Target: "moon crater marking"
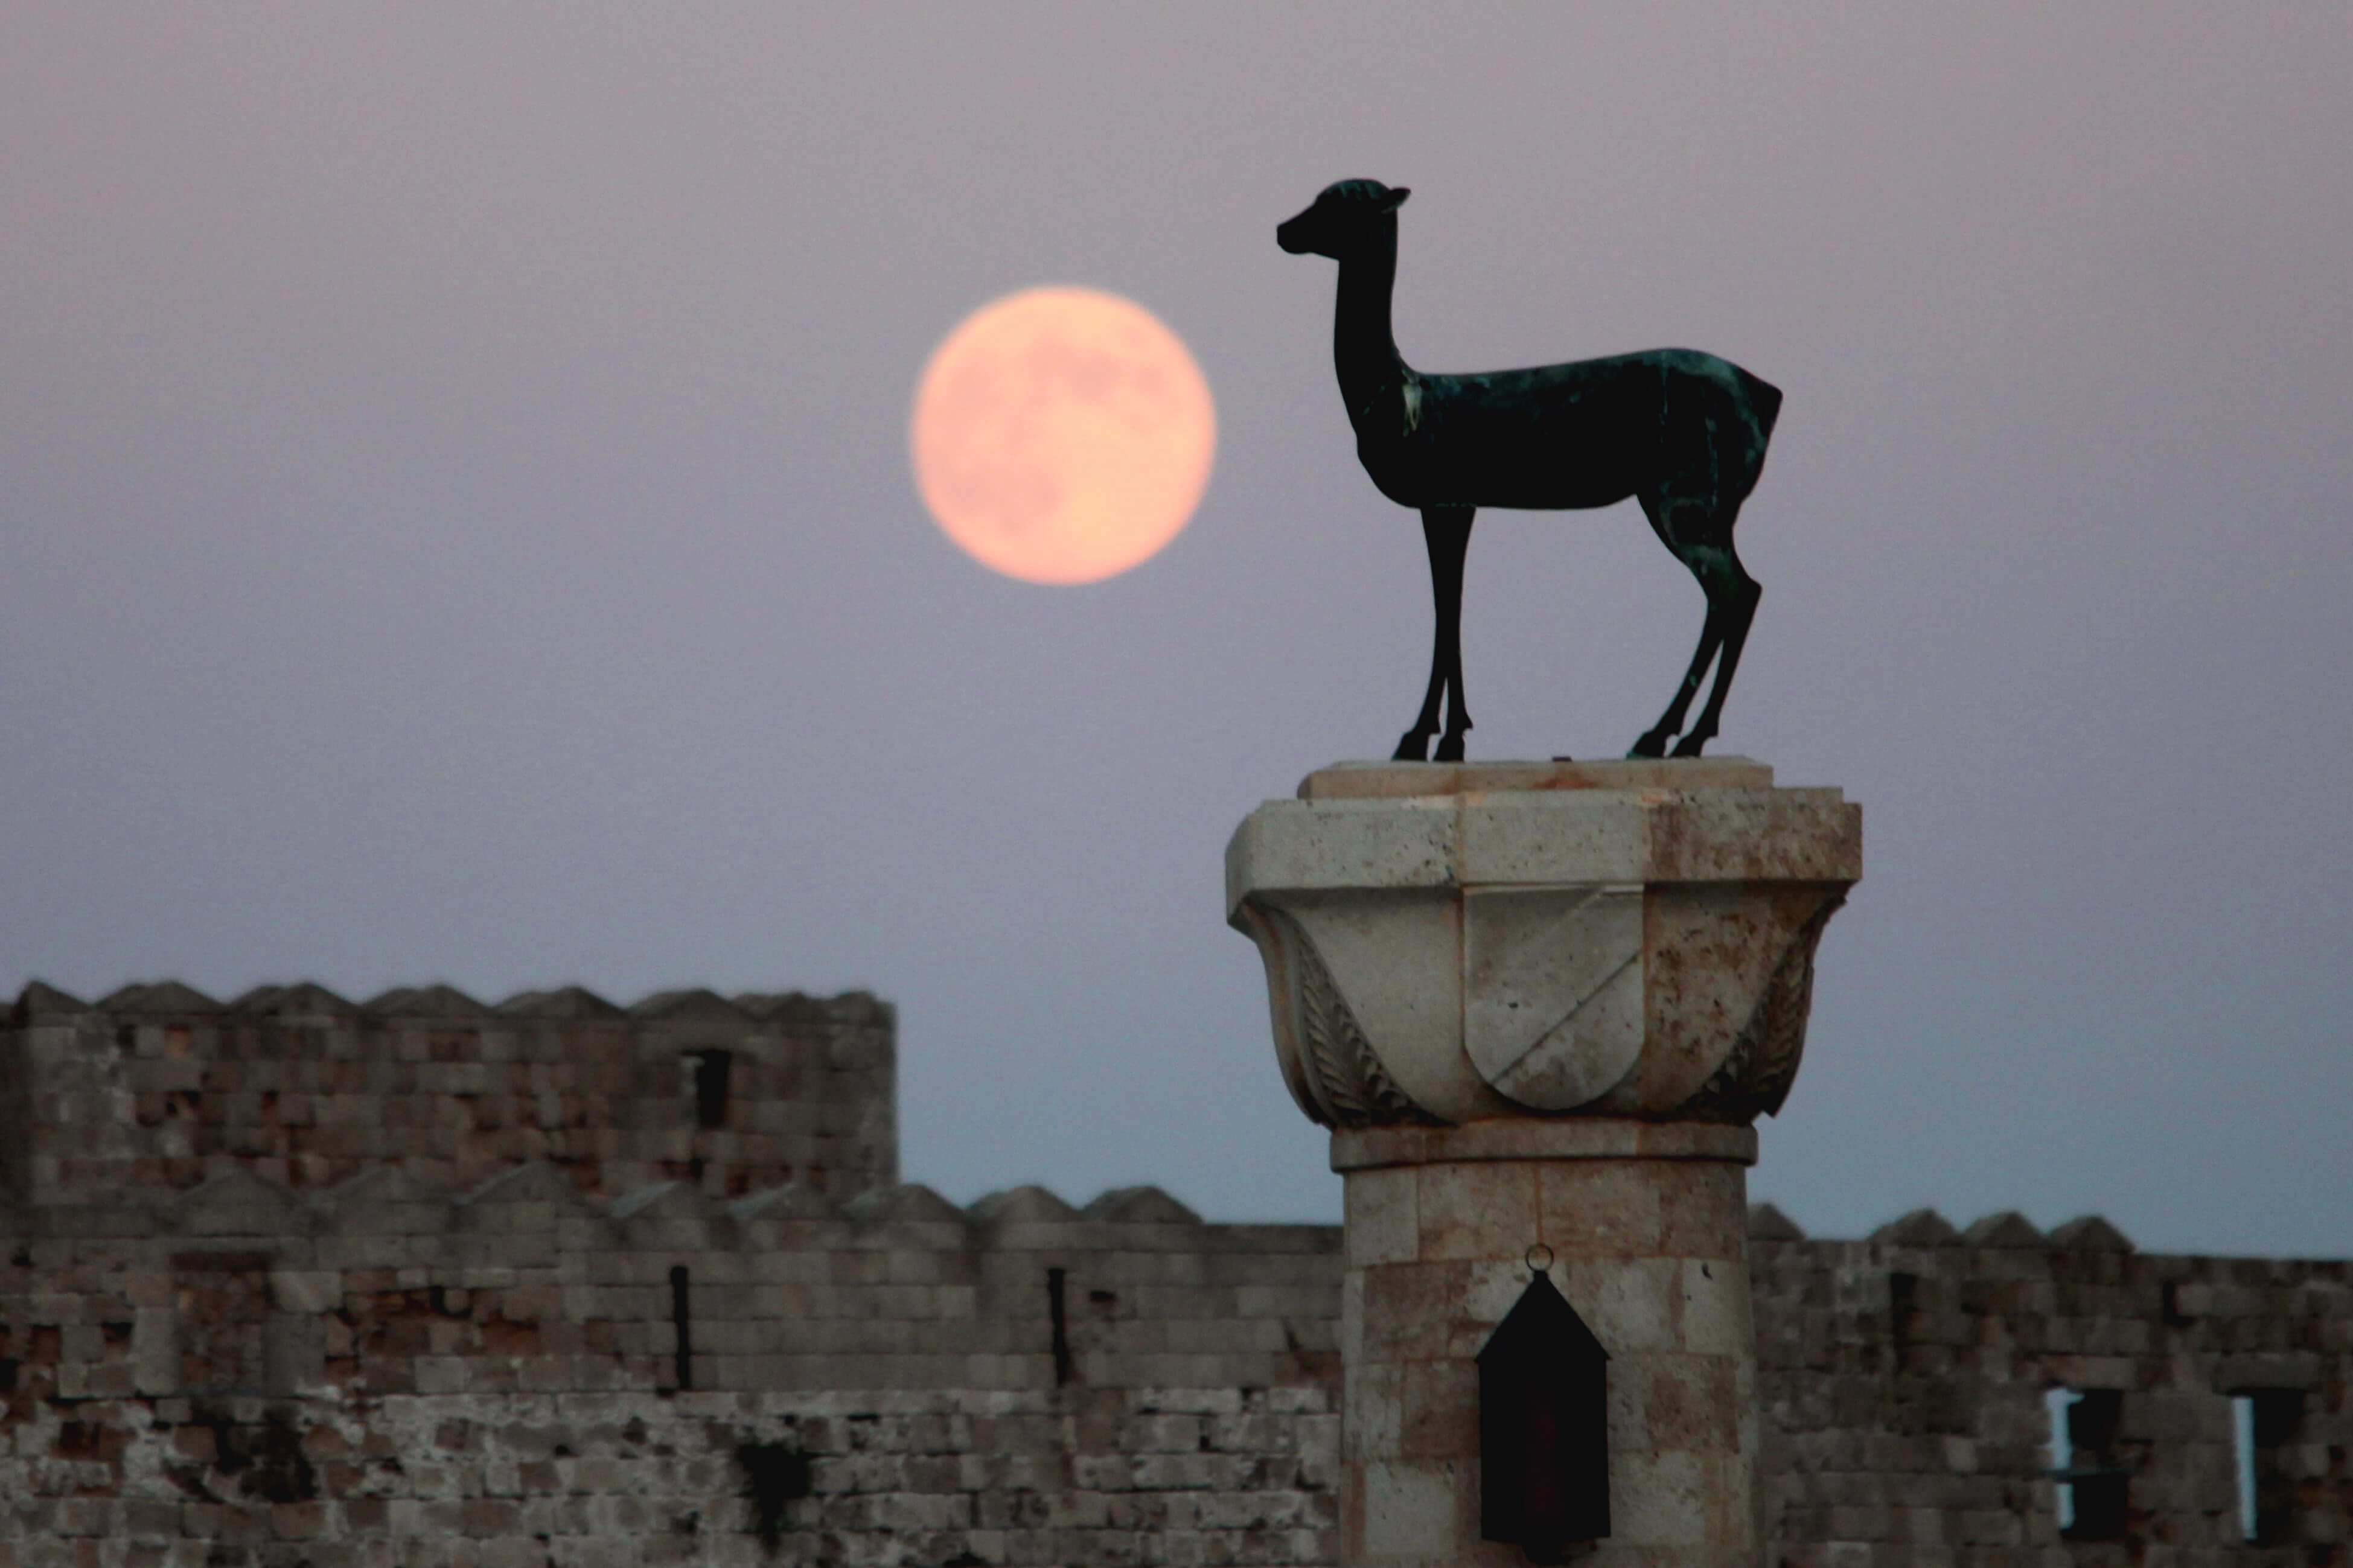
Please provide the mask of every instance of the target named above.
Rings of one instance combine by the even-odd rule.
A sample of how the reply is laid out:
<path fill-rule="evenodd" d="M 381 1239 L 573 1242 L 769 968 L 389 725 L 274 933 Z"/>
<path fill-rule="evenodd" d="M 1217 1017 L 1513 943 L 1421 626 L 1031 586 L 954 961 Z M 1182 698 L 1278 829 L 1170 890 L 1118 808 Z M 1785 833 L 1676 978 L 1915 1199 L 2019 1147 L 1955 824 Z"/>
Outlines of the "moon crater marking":
<path fill-rule="evenodd" d="M 934 352 L 919 384 L 910 434 L 918 491 L 944 533 L 985 566 L 1029 582 L 1066 584 L 1095 582 L 1132 568 L 1158 552 L 1189 521 L 1207 485 L 1215 452 L 1215 413 L 1207 384 L 1182 342 L 1145 309 L 1118 296 L 1093 289 L 1055 287 L 1028 289 L 985 306 L 961 323 Z"/>

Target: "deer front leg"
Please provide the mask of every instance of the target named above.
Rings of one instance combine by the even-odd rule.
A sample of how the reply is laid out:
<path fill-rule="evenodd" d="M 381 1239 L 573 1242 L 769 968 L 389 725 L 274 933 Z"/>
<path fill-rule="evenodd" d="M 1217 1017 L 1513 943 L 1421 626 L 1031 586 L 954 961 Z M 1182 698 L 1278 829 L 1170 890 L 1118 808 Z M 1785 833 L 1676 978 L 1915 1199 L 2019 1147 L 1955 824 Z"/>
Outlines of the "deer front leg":
<path fill-rule="evenodd" d="M 1393 755 L 1395 760 L 1426 760 L 1430 740 L 1439 732 L 1441 705 L 1451 688 L 1452 698 L 1444 737 L 1440 740 L 1435 761 L 1461 761 L 1463 734 L 1472 727 L 1461 693 L 1460 610 L 1464 558 L 1474 510 L 1467 507 L 1433 507 L 1422 509 L 1423 526 L 1432 580 L 1434 621 L 1431 668 L 1423 704 L 1413 727 L 1406 731 Z"/>
<path fill-rule="evenodd" d="M 1465 704 L 1461 650 L 1461 605 L 1468 540 L 1475 511 L 1467 506 L 1425 509 L 1425 532 L 1430 553 L 1437 626 L 1434 667 L 1441 671 L 1450 694 L 1447 724 L 1434 754 L 1437 762 L 1461 762 L 1464 755 L 1463 737 L 1472 726 Z"/>

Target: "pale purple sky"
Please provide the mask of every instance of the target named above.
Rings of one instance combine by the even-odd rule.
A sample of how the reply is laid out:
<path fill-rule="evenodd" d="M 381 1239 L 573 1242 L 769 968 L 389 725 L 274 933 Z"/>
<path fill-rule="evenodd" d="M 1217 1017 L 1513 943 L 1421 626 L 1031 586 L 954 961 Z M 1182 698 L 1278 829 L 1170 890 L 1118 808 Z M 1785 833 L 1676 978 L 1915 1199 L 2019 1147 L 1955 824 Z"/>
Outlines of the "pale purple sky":
<path fill-rule="evenodd" d="M 1331 265 L 1278 252 L 1272 226 L 1338 176 L 1406 184 L 1398 336 L 1425 369 L 1480 369 L 1681 342 L 1729 355 L 1788 395 L 1741 545 L 1767 593 L 1719 745 L 1865 803 L 1867 879 L 1824 942 L 1810 1059 L 1752 1183 L 1818 1234 L 1855 1234 L 1909 1206 L 2109 1215 L 2147 1247 L 2353 1254 L 2353 16 L 2337 7 L 661 6 L 350 7 L 12 5 L 0 31 L 0 983 L 37 975 L 85 995 L 167 974 L 220 994 L 307 976 L 352 994 L 444 979 L 485 996 L 576 979 L 624 1002 L 658 987 L 874 989 L 901 1006 L 905 1171 L 958 1198 L 1034 1179 L 1071 1195 L 1155 1180 L 1215 1217 L 1334 1217 L 1338 1184 L 1274 1070 L 1256 956 L 1221 921 L 1220 850 L 1240 817 L 1330 760 L 1385 754 L 1419 699 L 1429 612 L 1419 531 L 1357 468 L 1327 357 Z M 924 353 L 967 310 L 1010 289 L 1059 280 L 1128 293 L 1188 339 L 1220 402 L 1220 464 L 1197 522 L 1155 563 L 1096 588 L 1039 589 L 987 574 L 937 536 L 907 482 L 902 419 Z M 1699 593 L 1625 506 L 1601 514 L 1482 513 L 1470 560 L 1466 647 L 1475 756 L 1618 754 L 1663 704 L 1701 619 Z"/>

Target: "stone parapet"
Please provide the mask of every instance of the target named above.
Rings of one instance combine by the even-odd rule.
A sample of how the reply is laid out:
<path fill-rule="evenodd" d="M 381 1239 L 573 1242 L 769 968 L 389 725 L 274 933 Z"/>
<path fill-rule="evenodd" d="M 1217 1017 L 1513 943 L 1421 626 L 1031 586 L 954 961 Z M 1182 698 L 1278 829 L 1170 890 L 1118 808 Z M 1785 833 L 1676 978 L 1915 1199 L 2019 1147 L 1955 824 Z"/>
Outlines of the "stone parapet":
<path fill-rule="evenodd" d="M 614 1197 L 659 1181 L 684 1181 L 722 1198 L 797 1182 L 840 1202 L 897 1181 L 894 1013 L 871 995 L 658 994 L 625 1009 L 580 988 L 525 993 L 491 1005 L 447 986 L 403 988 L 356 1005 L 315 984 L 262 987 L 225 1004 L 176 982 L 127 986 L 92 1004 L 36 982 L 0 1022 L 0 1188 L 24 1205 L 90 1204 L 188 1187 L 241 1168 L 303 1192 L 329 1188 L 361 1173 L 396 1168 L 428 1184 L 470 1186 L 517 1163 L 547 1161 L 586 1194 Z"/>
<path fill-rule="evenodd" d="M 19 1394 L 69 1399 L 111 1394 L 263 1398 L 533 1390 L 550 1392 L 1323 1385 L 1336 1374 L 1338 1232 L 1322 1226 L 1211 1226 L 1154 1187 L 1113 1190 L 1080 1210 L 1033 1186 L 958 1207 L 922 1184 L 900 1184 L 836 1206 L 812 1188 L 788 1187 L 726 1204 L 675 1182 L 602 1203 L 584 1196 L 552 1165 L 517 1167 L 469 1192 L 433 1191 L 389 1169 L 308 1197 L 244 1171 L 136 1202 L 0 1212 L 0 1357 L 15 1356 Z M 90 1340 L 46 1358 L 26 1349 L 72 1324 Z"/>

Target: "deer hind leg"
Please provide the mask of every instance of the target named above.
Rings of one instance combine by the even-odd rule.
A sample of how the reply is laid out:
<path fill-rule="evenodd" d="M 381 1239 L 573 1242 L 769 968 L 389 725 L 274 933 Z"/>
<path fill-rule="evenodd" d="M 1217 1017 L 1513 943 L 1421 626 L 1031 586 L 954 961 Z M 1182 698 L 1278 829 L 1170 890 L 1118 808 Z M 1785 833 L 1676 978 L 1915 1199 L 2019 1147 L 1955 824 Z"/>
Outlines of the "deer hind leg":
<path fill-rule="evenodd" d="M 1692 660 L 1673 697 L 1656 725 L 1639 738 L 1628 752 L 1628 757 L 1665 757 L 1667 744 L 1682 729 L 1687 710 L 1708 668 L 1723 643 L 1723 620 L 1715 598 L 1711 594 L 1700 639 Z M 1684 752 L 1679 744 L 1676 754 L 1697 754 Z"/>
<path fill-rule="evenodd" d="M 1716 732 L 1721 709 L 1761 590 L 1745 572 L 1733 547 L 1731 530 L 1738 508 L 1735 502 L 1719 520 L 1716 508 L 1699 501 L 1674 502 L 1644 495 L 1641 504 L 1659 537 L 1695 576 L 1707 598 L 1707 610 L 1697 647 L 1674 695 L 1656 725 L 1639 738 L 1628 753 L 1631 757 L 1666 756 L 1668 741 L 1683 730 L 1688 710 L 1711 663 L 1716 664 L 1716 679 L 1698 724 L 1673 748 L 1675 756 L 1697 756 Z"/>
<path fill-rule="evenodd" d="M 1673 749 L 1675 756 L 1699 756 L 1706 742 L 1717 734 L 1719 719 L 1761 595 L 1761 586 L 1746 573 L 1727 536 L 1720 547 L 1706 547 L 1693 566 L 1710 599 L 1709 623 L 1721 632 L 1715 675 L 1708 698 L 1698 721 Z"/>
<path fill-rule="evenodd" d="M 1423 705 L 1413 727 L 1404 733 L 1393 756 L 1397 760 L 1425 760 L 1430 742 L 1440 731 L 1441 704 L 1451 692 L 1443 735 L 1440 737 L 1435 760 L 1446 763 L 1463 759 L 1463 735 L 1472 725 L 1463 703 L 1460 648 L 1460 613 L 1464 562 L 1474 510 L 1467 507 L 1429 507 L 1421 514 L 1431 574 L 1434 616 L 1432 662 Z"/>

